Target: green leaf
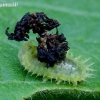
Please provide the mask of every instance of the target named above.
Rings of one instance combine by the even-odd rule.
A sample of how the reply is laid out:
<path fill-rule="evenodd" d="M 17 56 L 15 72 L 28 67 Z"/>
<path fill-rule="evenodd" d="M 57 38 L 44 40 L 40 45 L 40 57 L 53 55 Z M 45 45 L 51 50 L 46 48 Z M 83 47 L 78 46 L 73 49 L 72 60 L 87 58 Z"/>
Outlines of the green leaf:
<path fill-rule="evenodd" d="M 1 33 L 0 40 L 0 100 L 22 100 L 25 98 L 29 98 L 26 100 L 30 100 L 30 96 L 34 99 L 44 100 L 45 99 L 55 100 L 62 99 L 62 98 L 71 100 L 72 99 L 90 99 L 94 98 L 100 99 L 100 59 L 99 61 L 100 55 L 100 38 L 99 40 L 100 34 L 100 0 L 58 0 L 40 0 L 34 0 L 36 1 L 30 0 L 31 1 L 26 0 L 22 1 L 23 0 L 19 0 L 15 1 L 19 3 L 17 7 L 0 7 L 0 35 Z M 8 40 L 6 35 L 5 34 L 6 27 L 10 26 L 10 32 L 13 32 L 16 22 L 20 20 L 23 15 L 28 12 L 29 12 L 33 13 L 38 11 L 39 12 L 44 12 L 49 16 L 52 18 L 57 19 L 61 24 L 59 28 L 59 33 L 64 33 L 69 43 L 70 48 L 70 52 L 72 52 L 75 58 L 76 57 L 80 55 L 82 56 L 82 60 L 84 60 L 87 58 L 91 58 L 91 60 L 86 64 L 94 63 L 94 64 L 91 68 L 97 71 L 92 72 L 92 74 L 95 74 L 94 78 L 87 78 L 87 81 L 81 83 L 75 87 L 70 84 L 61 84 L 57 85 L 53 80 L 52 84 L 51 81 L 46 81 L 48 82 L 44 83 L 43 84 L 42 77 L 36 77 L 35 75 L 31 76 L 31 73 L 27 73 L 21 65 L 18 59 L 18 52 L 21 47 L 23 43 L 23 42 L 10 41 Z M 30 34 L 30 40 L 34 40 L 36 44 L 36 42 L 35 37 L 36 39 L 36 35 L 32 34 L 32 31 Z M 7 2 L 9 1 L 5 0 L 4 1 L 0 3 L 9 3 Z M 10 3 L 14 2 L 13 0 L 9 0 Z M 52 31 L 55 32 L 55 30 Z"/>

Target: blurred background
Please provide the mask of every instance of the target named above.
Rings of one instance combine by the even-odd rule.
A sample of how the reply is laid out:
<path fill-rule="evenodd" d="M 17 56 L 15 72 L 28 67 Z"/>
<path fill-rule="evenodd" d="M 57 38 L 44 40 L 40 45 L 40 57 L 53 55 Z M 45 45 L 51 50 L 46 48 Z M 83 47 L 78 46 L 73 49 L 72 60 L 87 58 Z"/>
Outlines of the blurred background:
<path fill-rule="evenodd" d="M 16 73 L 12 71 L 12 69 L 17 71 L 15 72 L 20 74 L 17 74 L 20 76 L 24 73 L 18 73 L 22 71 L 22 69 L 18 69 L 17 66 L 21 66 L 20 65 L 17 58 L 16 59 L 17 55 L 19 49 L 23 43 L 23 42 L 10 41 L 8 40 L 6 34 L 5 36 L 5 31 L 7 27 L 10 27 L 9 32 L 9 33 L 13 33 L 16 22 L 20 20 L 24 14 L 28 12 L 32 13 L 37 12 L 43 12 L 49 16 L 50 18 L 57 19 L 61 25 L 59 27 L 59 33 L 64 33 L 65 37 L 66 37 L 69 44 L 70 50 L 74 55 L 75 57 L 79 55 L 82 55 L 82 60 L 86 59 L 87 58 L 91 58 L 91 61 L 87 62 L 90 63 L 95 63 L 92 67 L 94 68 L 92 69 L 100 70 L 100 59 L 99 61 L 100 55 L 100 9 L 100 0 L 0 0 L 0 61 L 1 65 L 0 66 L 1 70 L 5 71 L 5 67 L 8 69 L 7 74 L 8 72 L 8 76 L 6 75 L 0 76 L 1 81 L 8 80 L 6 79 L 11 80 L 16 79 L 17 81 L 17 78 L 13 77 L 11 77 L 11 75 L 16 76 L 18 76 L 14 74 Z M 100 80 L 99 75 L 100 75 L 100 71 L 95 72 L 93 73 L 96 74 L 96 78 L 95 81 L 92 79 L 88 79 L 88 81 L 90 81 L 92 90 L 93 89 L 95 88 L 97 89 L 100 84 Z M 4 3 L 15 3 L 19 4 L 15 7 L 2 7 L 3 2 Z M 35 39 L 37 35 L 34 35 L 31 30 L 30 33 L 30 40 L 34 40 L 36 44 L 36 39 Z M 6 66 L 11 66 L 15 65 L 15 69 Z M 82 85 L 85 87 L 88 87 L 87 83 Z M 55 30 L 50 31 L 54 33 L 57 31 Z M 14 60 L 15 58 L 14 63 L 9 62 Z M 23 78 L 20 78 L 20 80 L 23 80 Z M 2 76 L 3 77 L 5 78 L 3 80 Z"/>
<path fill-rule="evenodd" d="M 97 34 L 98 34 L 97 32 L 99 25 L 99 19 L 98 21 L 99 17 L 100 19 L 99 8 L 100 10 L 99 3 L 100 5 L 99 0 L 80 0 L 61 0 L 57 1 L 49 0 L 29 0 L 31 1 L 26 0 L 22 1 L 23 0 L 16 0 L 18 1 L 12 0 L 1 0 L 0 4 L 5 3 L 18 3 L 18 6 L 14 7 L 0 7 L 0 16 L 1 20 L 0 24 L 2 25 L 0 28 L 3 29 L 2 26 L 5 27 L 9 26 L 12 32 L 17 21 L 19 21 L 24 14 L 28 12 L 32 13 L 37 12 L 43 12 L 45 13 L 52 18 L 54 18 L 58 20 L 61 24 L 61 25 L 59 28 L 60 32 L 66 33 L 65 34 L 68 38 L 70 40 L 82 41 L 89 42 L 94 41 L 92 42 L 97 42 L 97 41 L 93 39 L 98 37 Z M 4 39 L 4 36 L 3 37 Z"/>
<path fill-rule="evenodd" d="M 16 3 L 19 5 L 15 7 L 0 7 L 0 20 L 1 18 L 0 25 L 0 29 L 2 34 L 1 39 L 7 39 L 7 38 L 4 33 L 5 33 L 5 28 L 9 26 L 10 28 L 9 32 L 13 32 L 15 26 L 17 21 L 19 21 L 24 14 L 28 12 L 32 13 L 37 12 L 42 12 L 46 13 L 49 17 L 56 19 L 60 22 L 59 33 L 64 33 L 68 40 L 71 47 L 73 44 L 74 48 L 76 45 L 74 45 L 75 42 L 81 43 L 79 42 L 90 43 L 97 43 L 99 39 L 99 27 L 100 9 L 100 5 L 99 7 L 100 1 L 98 0 L 78 0 L 55 0 L 57 1 L 49 0 L 29 0 L 31 1 L 26 0 L 22 1 L 23 0 L 1 0 L 0 3 Z M 31 34 L 30 33 L 30 38 L 33 39 L 34 39 L 35 36 Z M 78 49 L 81 50 L 81 48 Z M 78 45 L 80 45 L 79 43 Z M 74 43 L 73 42 L 74 40 Z"/>

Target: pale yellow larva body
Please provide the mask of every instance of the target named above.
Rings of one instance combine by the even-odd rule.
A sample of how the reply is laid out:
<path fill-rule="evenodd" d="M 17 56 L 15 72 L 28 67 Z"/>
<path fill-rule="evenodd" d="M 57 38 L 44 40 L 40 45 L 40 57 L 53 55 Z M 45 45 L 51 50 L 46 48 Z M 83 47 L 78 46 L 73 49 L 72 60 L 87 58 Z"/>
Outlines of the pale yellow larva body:
<path fill-rule="evenodd" d="M 66 60 L 61 62 L 61 63 L 56 64 L 52 67 L 49 67 L 47 70 L 45 63 L 38 61 L 37 56 L 37 49 L 35 45 L 34 47 L 34 42 L 32 41 L 28 41 L 30 42 L 25 42 L 23 46 L 20 50 L 18 54 L 18 57 L 21 63 L 27 71 L 33 73 L 31 74 L 36 74 L 38 76 L 43 76 L 44 80 L 47 79 L 54 79 L 58 82 L 57 83 L 63 82 L 61 81 L 72 83 L 73 85 L 77 85 L 77 82 L 80 82 L 86 80 L 87 77 L 91 77 L 92 73 L 91 75 L 89 71 L 90 69 L 91 71 L 90 66 L 89 66 L 85 64 L 85 60 L 84 62 L 79 60 L 79 58 L 80 57 L 74 58 L 71 54 L 67 53 L 66 58 Z"/>

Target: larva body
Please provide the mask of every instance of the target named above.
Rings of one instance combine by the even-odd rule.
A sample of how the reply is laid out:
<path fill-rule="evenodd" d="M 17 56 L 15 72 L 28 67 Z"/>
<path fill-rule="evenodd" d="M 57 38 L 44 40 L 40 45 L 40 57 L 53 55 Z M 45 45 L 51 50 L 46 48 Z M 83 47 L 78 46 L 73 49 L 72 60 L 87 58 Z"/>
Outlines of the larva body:
<path fill-rule="evenodd" d="M 70 48 L 66 39 L 66 38 L 63 33 L 59 34 L 58 29 L 57 29 L 60 24 L 57 20 L 50 18 L 43 12 L 38 12 L 31 14 L 28 12 L 22 17 L 20 21 L 17 22 L 15 27 L 14 32 L 9 34 L 8 30 L 9 28 L 6 29 L 5 33 L 7 36 L 9 40 L 21 41 L 28 41 L 29 37 L 28 33 L 32 28 L 33 33 L 37 33 L 38 35 L 38 37 L 36 37 L 37 43 L 38 41 L 38 46 L 36 47 L 32 41 L 28 42 L 26 42 L 22 48 L 19 52 L 18 56 L 21 63 L 25 68 L 28 72 L 32 72 L 32 74 L 37 74 L 37 76 L 43 76 L 44 79 L 54 79 L 58 82 L 57 83 L 63 82 L 61 81 L 72 83 L 77 86 L 77 82 L 83 81 L 84 80 L 88 77 L 90 77 L 90 75 L 87 71 L 91 70 L 88 65 L 87 67 L 83 61 L 79 61 L 78 57 L 76 58 L 74 58 L 67 52 Z M 52 34 L 48 31 L 50 31 L 55 28 L 56 28 L 56 33 L 54 34 Z"/>
<path fill-rule="evenodd" d="M 58 82 L 56 83 L 59 83 L 63 81 L 65 82 L 66 81 L 75 85 L 77 85 L 77 82 L 80 82 L 84 80 L 88 77 L 90 77 L 89 74 L 89 66 L 86 66 L 84 63 L 84 62 L 78 60 L 80 59 L 76 58 L 72 58 L 74 57 L 68 54 L 70 53 L 68 53 L 66 58 L 64 62 L 63 60 L 61 63 L 56 64 L 52 67 L 49 67 L 48 70 L 45 66 L 45 64 L 43 61 L 42 64 L 39 60 L 38 62 L 37 56 L 37 52 L 36 48 L 37 50 L 36 45 L 35 47 L 33 41 L 28 41 L 30 42 L 26 42 L 20 50 L 18 56 L 21 63 L 25 68 L 27 71 L 33 73 L 31 74 L 36 74 L 38 76 L 43 76 L 44 79 L 54 79 Z"/>

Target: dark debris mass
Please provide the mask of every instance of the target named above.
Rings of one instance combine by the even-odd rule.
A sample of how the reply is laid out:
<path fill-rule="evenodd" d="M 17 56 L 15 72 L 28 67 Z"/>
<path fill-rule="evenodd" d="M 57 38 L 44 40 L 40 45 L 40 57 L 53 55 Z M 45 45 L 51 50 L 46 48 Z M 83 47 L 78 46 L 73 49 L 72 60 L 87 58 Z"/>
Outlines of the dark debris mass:
<path fill-rule="evenodd" d="M 39 61 L 47 63 L 46 64 L 47 69 L 49 67 L 55 66 L 54 65 L 54 64 L 65 59 L 66 58 L 66 54 L 69 49 L 68 44 L 68 43 L 65 38 L 63 33 L 59 34 L 58 31 L 57 27 L 60 25 L 58 21 L 54 19 L 52 19 L 48 17 L 42 12 L 37 12 L 33 14 L 30 14 L 29 12 L 25 14 L 19 22 L 17 22 L 15 28 L 14 33 L 10 33 L 9 35 L 8 30 L 9 28 L 6 29 L 6 32 L 5 32 L 8 37 L 9 40 L 23 41 L 27 41 L 29 39 L 29 35 L 28 35 L 30 30 L 32 29 L 33 33 L 37 33 L 38 35 L 38 37 L 36 38 L 38 42 L 37 51 L 38 52 L 37 55 Z M 55 28 L 56 28 L 56 34 L 50 34 L 50 32 L 48 31 L 50 31 Z"/>

